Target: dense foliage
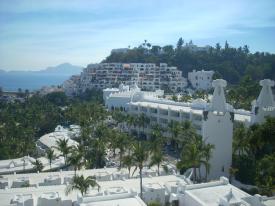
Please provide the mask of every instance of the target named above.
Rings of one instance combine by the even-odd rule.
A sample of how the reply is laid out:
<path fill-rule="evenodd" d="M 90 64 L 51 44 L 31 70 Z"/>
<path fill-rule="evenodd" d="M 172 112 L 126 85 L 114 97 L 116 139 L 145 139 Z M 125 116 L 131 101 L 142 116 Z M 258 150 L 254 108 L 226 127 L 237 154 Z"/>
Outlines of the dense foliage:
<path fill-rule="evenodd" d="M 32 96 L 27 95 L 24 102 L 18 101 L 11 103 L 0 101 L 0 159 L 6 159 L 20 157 L 27 155 L 35 155 L 34 153 L 35 141 L 43 135 L 47 133 L 52 132 L 57 125 L 80 124 L 93 117 L 95 119 L 99 118 L 98 113 L 104 110 L 102 106 L 97 102 L 102 102 L 102 95 L 96 91 L 88 91 L 81 96 L 74 99 L 68 99 L 63 92 L 52 93 L 44 96 L 40 96 L 36 94 Z"/>
<path fill-rule="evenodd" d="M 247 128 L 243 125 L 236 126 L 234 130 L 234 138 L 233 147 L 234 151 L 233 160 L 233 165 L 236 169 L 236 178 L 244 183 L 251 184 L 255 184 L 258 186 L 262 193 L 269 195 L 275 188 L 275 169 L 274 165 L 275 149 L 275 118 L 267 117 L 266 122 L 260 125 L 253 125 L 249 128 Z"/>
<path fill-rule="evenodd" d="M 145 42 L 139 46 L 129 50 L 124 53 L 111 53 L 103 62 L 129 62 L 152 63 L 167 63 L 172 66 L 176 66 L 183 71 L 184 76 L 187 76 L 187 73 L 193 70 L 212 70 L 216 71 L 215 77 L 221 77 L 230 83 L 235 84 L 239 83 L 242 77 L 246 75 L 250 76 L 254 80 L 260 80 L 264 78 L 268 78 L 275 79 L 275 55 L 263 52 L 250 53 L 249 49 L 247 45 L 237 48 L 231 47 L 226 41 L 223 49 L 218 42 L 215 47 L 210 47 L 208 51 L 193 51 L 184 46 L 184 40 L 180 38 L 175 47 L 172 45 L 168 45 L 161 47 L 157 45 L 152 45 L 145 40 Z"/>

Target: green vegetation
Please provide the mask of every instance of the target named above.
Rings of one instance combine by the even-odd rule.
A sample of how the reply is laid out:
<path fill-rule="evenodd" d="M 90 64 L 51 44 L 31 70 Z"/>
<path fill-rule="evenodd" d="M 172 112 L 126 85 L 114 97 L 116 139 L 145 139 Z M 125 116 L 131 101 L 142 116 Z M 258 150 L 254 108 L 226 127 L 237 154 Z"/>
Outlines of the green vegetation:
<path fill-rule="evenodd" d="M 251 108 L 251 101 L 255 99 L 258 95 L 260 90 L 259 81 L 265 78 L 275 79 L 275 54 L 271 54 L 263 52 L 250 53 L 247 45 L 237 48 L 231 47 L 226 41 L 223 49 L 219 43 L 214 47 L 210 47 L 208 51 L 198 51 L 194 52 L 184 47 L 184 41 L 181 37 L 178 41 L 176 46 L 168 45 L 161 47 L 157 45 L 151 45 L 147 41 L 139 46 L 129 50 L 125 53 L 112 53 L 102 62 L 130 62 L 157 63 L 165 62 L 172 66 L 176 66 L 182 71 L 184 76 L 187 76 L 187 73 L 193 70 L 214 70 L 215 72 L 213 79 L 222 78 L 228 81 L 229 86 L 226 92 L 227 99 L 236 109 L 240 108 L 250 110 Z M 199 91 L 192 96 L 195 98 L 207 98 L 207 93 Z M 179 101 L 189 101 L 191 97 L 185 94 Z M 177 96 L 172 96 L 172 99 L 178 101 Z"/>
<path fill-rule="evenodd" d="M 82 125 L 105 118 L 106 112 L 104 107 L 97 103 L 102 102 L 102 93 L 95 90 L 91 90 L 73 99 L 68 99 L 62 92 L 52 93 L 42 97 L 36 94 L 26 97 L 24 102 L 7 103 L 0 100 L 0 160 L 20 157 L 28 155 L 36 156 L 35 149 L 35 143 L 38 138 L 47 133 L 52 132 L 57 125 L 62 125 L 77 124 Z"/>
<path fill-rule="evenodd" d="M 93 187 L 98 187 L 98 191 L 100 187 L 97 183 L 95 179 L 95 177 L 89 176 L 85 178 L 82 174 L 81 176 L 74 176 L 72 182 L 72 183 L 67 186 L 65 191 L 66 195 L 67 195 L 74 190 L 79 190 L 81 192 L 82 196 L 88 192 L 89 187 L 95 188 Z"/>
<path fill-rule="evenodd" d="M 253 125 L 249 128 L 244 127 L 244 125 L 237 125 L 234 131 L 234 136 L 233 147 L 234 151 L 233 158 L 233 167 L 237 169 L 235 177 L 243 183 L 257 185 L 263 195 L 264 194 L 270 195 L 275 188 L 275 169 L 274 165 L 275 155 L 275 142 L 274 138 L 275 134 L 275 118 L 267 117 L 266 122 L 260 125 Z"/>
<path fill-rule="evenodd" d="M 146 41 L 147 42 L 124 53 L 113 53 L 104 60 L 104 62 L 130 62 L 153 63 L 160 63 L 162 62 L 167 63 L 172 66 L 176 66 L 183 71 L 184 76 L 187 76 L 187 73 L 193 70 L 203 69 L 216 71 L 215 78 L 223 78 L 231 84 L 238 84 L 244 75 L 248 75 L 254 80 L 260 80 L 264 78 L 268 78 L 275 79 L 275 55 L 263 52 L 250 53 L 249 49 L 247 45 L 237 48 L 231 47 L 226 41 L 223 49 L 218 42 L 215 47 L 210 47 L 208 51 L 200 51 L 194 52 L 184 47 L 184 41 L 181 37 L 178 41 L 176 46 L 168 45 L 161 47 L 157 45 L 152 45 Z"/>

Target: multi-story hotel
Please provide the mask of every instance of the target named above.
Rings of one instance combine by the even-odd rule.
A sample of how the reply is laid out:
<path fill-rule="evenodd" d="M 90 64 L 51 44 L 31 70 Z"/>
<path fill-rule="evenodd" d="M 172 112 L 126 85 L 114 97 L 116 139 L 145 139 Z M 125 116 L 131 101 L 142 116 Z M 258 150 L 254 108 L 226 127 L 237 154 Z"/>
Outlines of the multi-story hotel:
<path fill-rule="evenodd" d="M 227 103 L 224 94 L 224 88 L 226 85 L 226 81 L 221 79 L 213 80 L 214 93 L 211 102 L 209 103 L 201 99 L 195 100 L 191 103 L 176 102 L 158 97 L 164 94 L 160 91 L 152 92 L 143 92 L 138 87 L 126 88 L 121 86 L 119 90 L 113 92 L 109 89 L 104 90 L 104 95 L 105 103 L 109 110 L 116 108 L 123 110 L 131 114 L 136 115 L 145 114 L 150 120 L 150 124 L 147 125 L 145 129 L 145 133 L 150 134 L 150 129 L 151 125 L 159 124 L 165 128 L 167 128 L 170 121 L 176 121 L 181 122 L 185 120 L 191 121 L 193 125 L 206 142 L 216 146 L 210 161 L 211 167 L 209 178 L 214 179 L 221 176 L 229 176 L 229 168 L 231 167 L 232 149 L 233 123 L 234 121 L 243 122 L 246 126 L 256 123 L 260 123 L 264 121 L 264 116 L 275 116 L 275 104 L 273 99 L 273 95 L 271 91 L 271 87 L 274 86 L 274 81 L 268 80 L 262 80 L 261 84 L 263 87 L 258 98 L 254 103 L 252 112 L 243 110 L 237 110 Z M 169 136 L 168 132 L 165 136 Z"/>
<path fill-rule="evenodd" d="M 80 75 L 79 79 L 75 78 L 67 81 L 63 84 L 66 93 L 69 95 L 77 91 L 84 91 L 87 89 L 97 88 L 98 89 L 104 89 L 110 87 L 118 87 L 118 85 L 122 83 L 128 85 L 132 85 L 137 84 L 141 89 L 149 91 L 153 91 L 158 89 L 162 89 L 166 91 L 174 92 L 178 92 L 183 91 L 187 84 L 187 80 L 182 76 L 182 72 L 175 67 L 170 67 L 164 63 L 160 63 L 159 66 L 155 64 L 151 63 L 102 63 L 100 64 L 91 64 L 86 67 Z"/>

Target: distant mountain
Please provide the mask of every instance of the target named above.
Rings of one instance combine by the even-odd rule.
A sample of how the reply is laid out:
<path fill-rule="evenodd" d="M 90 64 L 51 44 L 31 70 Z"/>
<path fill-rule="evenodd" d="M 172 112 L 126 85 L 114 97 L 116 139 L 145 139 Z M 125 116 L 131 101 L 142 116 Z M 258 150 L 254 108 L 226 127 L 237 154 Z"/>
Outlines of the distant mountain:
<path fill-rule="evenodd" d="M 0 70 L 0 87 L 2 87 L 4 91 L 17 91 L 19 87 L 24 90 L 25 89 L 32 91 L 39 89 L 44 86 L 60 85 L 66 80 L 70 78 L 70 76 L 80 74 L 82 70 L 82 67 L 72 65 L 68 63 L 64 63 L 53 67 L 49 67 L 45 69 L 38 71 L 10 71 Z"/>
<path fill-rule="evenodd" d="M 10 71 L 0 70 L 0 73 L 15 74 L 25 74 L 23 75 L 30 74 L 51 74 L 64 75 L 69 76 L 77 74 L 80 74 L 82 70 L 82 67 L 73 65 L 69 63 L 65 63 L 52 67 L 48 67 L 45 69 L 44 69 L 37 71 Z"/>
<path fill-rule="evenodd" d="M 65 63 L 58 65 L 54 67 L 49 67 L 44 70 L 39 71 L 39 72 L 44 73 L 50 74 L 48 73 L 54 74 L 52 73 L 57 74 L 68 74 L 72 75 L 76 74 L 80 74 L 82 70 L 82 67 L 76 66 L 69 63 Z"/>

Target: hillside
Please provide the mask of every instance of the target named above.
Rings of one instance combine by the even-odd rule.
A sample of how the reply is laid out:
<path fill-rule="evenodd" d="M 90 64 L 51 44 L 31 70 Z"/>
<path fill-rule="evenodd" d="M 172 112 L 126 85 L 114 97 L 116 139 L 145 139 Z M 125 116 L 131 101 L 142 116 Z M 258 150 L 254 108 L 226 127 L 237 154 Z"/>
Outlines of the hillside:
<path fill-rule="evenodd" d="M 121 53 L 112 53 L 102 62 L 131 62 L 156 63 L 165 62 L 172 66 L 176 66 L 183 71 L 184 76 L 187 76 L 188 72 L 194 69 L 199 70 L 203 69 L 206 70 L 212 70 L 216 71 L 216 77 L 221 77 L 228 81 L 231 84 L 238 84 L 244 76 L 248 75 L 254 80 L 259 80 L 265 78 L 275 79 L 275 55 L 270 53 L 262 52 L 251 53 L 247 45 L 237 48 L 233 48 L 226 42 L 223 48 L 218 42 L 215 47 L 208 47 L 207 50 L 201 51 L 194 51 L 187 46 L 193 43 L 184 44 L 184 41 L 181 37 L 178 41 L 176 46 L 168 45 L 161 47 L 157 45 L 152 45 L 145 40 L 145 42 L 139 46 Z"/>

